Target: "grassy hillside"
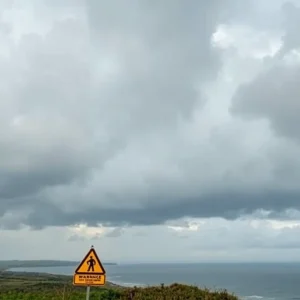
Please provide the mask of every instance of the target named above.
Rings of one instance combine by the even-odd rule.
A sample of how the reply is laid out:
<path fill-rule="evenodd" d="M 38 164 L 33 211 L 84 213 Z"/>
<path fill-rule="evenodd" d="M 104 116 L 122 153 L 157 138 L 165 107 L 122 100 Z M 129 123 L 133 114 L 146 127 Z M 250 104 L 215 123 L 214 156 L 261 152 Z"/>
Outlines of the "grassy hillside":
<path fill-rule="evenodd" d="M 44 274 L 30 273 L 0 272 L 0 300 L 70 300 L 85 299 L 86 288 L 73 286 L 71 276 L 65 276 Z M 152 300 L 229 300 L 237 300 L 236 297 L 224 291 L 216 291 L 202 290 L 196 287 L 187 285 L 175 284 L 168 286 L 161 285 L 156 287 L 138 288 L 126 288 L 109 283 L 102 287 L 91 287 L 90 300 Z"/>

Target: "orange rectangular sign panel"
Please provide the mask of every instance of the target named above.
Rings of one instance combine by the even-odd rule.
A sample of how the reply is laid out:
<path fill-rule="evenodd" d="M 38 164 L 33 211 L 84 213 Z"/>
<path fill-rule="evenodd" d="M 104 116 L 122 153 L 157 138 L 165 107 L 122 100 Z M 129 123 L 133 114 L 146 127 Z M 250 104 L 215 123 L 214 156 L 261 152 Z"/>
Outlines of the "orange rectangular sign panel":
<path fill-rule="evenodd" d="M 73 277 L 73 283 L 74 285 L 93 286 L 100 286 L 105 285 L 106 277 L 106 275 L 92 274 L 75 274 Z"/>

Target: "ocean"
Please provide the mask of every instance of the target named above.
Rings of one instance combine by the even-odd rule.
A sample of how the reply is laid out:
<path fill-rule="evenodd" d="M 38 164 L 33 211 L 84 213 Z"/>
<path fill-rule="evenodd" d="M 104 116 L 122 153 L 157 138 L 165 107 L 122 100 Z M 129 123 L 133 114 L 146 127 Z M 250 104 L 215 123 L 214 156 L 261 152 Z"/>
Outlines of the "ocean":
<path fill-rule="evenodd" d="M 300 264 L 283 263 L 279 264 L 274 264 L 250 263 L 248 264 L 130 264 L 106 265 L 107 280 L 122 285 L 133 286 L 168 284 L 176 282 L 197 285 L 201 287 L 206 287 L 214 289 L 225 289 L 234 293 L 242 299 L 247 300 L 255 299 L 270 300 L 300 300 Z M 73 275 L 76 266 L 72 267 L 49 267 L 27 268 L 15 268 L 9 270 L 13 271 L 43 272 L 55 274 Z"/>

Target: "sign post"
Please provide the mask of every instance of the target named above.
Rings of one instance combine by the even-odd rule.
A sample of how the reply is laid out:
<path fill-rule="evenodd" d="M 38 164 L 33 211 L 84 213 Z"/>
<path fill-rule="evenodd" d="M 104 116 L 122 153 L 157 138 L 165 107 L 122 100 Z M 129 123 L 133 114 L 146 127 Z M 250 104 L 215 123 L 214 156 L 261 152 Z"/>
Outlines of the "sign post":
<path fill-rule="evenodd" d="M 90 290 L 90 286 L 87 286 L 86 296 L 86 300 L 89 300 Z"/>
<path fill-rule="evenodd" d="M 87 286 L 86 300 L 89 300 L 90 290 L 90 286 L 100 286 L 105 285 L 106 279 L 106 272 L 93 246 L 91 248 L 77 268 L 73 277 L 73 285 L 83 286 Z"/>

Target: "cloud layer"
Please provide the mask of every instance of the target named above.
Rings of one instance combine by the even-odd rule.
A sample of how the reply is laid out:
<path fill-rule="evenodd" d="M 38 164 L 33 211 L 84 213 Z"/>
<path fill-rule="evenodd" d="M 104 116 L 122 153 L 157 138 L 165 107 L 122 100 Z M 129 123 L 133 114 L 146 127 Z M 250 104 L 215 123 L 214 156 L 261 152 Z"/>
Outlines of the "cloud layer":
<path fill-rule="evenodd" d="M 229 221 L 219 218 L 214 218 L 198 220 L 189 218 L 170 222 L 166 225 L 144 226 L 135 226 L 123 229 L 121 235 L 118 228 L 78 226 L 66 227 L 48 227 L 42 230 L 32 231 L 27 228 L 23 228 L 19 232 L 2 230 L 0 256 L 7 259 L 54 259 L 81 260 L 91 245 L 95 247 L 100 258 L 103 262 L 112 261 L 119 263 L 158 262 L 242 262 L 254 262 L 270 262 L 279 261 L 292 262 L 299 261 L 300 257 L 298 250 L 300 246 L 298 237 L 299 233 L 299 222 L 281 222 L 273 220 L 258 220 L 248 219 Z"/>
<path fill-rule="evenodd" d="M 0 164 L 0 226 L 4 228 L 17 228 L 25 224 L 35 228 L 51 226 L 67 226 L 84 223 L 94 226 L 156 225 L 184 217 L 204 218 L 219 217 L 234 219 L 263 210 L 269 212 L 262 217 L 294 218 L 290 211 L 300 210 L 298 182 L 300 178 L 298 115 L 300 44 L 297 34 L 299 10 L 294 4 L 281 1 L 267 1 L 261 4 L 248 1 L 249 15 L 243 19 L 244 12 L 236 1 L 190 1 L 188 5 L 180 1 L 132 1 L 130 5 L 124 1 L 63 1 L 45 1 L 0 3 L 3 12 L 0 16 Z M 123 231 L 117 228 L 110 236 L 119 236 Z"/>

